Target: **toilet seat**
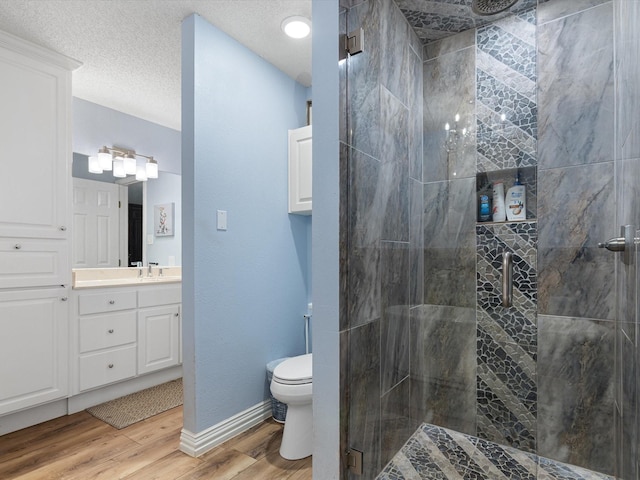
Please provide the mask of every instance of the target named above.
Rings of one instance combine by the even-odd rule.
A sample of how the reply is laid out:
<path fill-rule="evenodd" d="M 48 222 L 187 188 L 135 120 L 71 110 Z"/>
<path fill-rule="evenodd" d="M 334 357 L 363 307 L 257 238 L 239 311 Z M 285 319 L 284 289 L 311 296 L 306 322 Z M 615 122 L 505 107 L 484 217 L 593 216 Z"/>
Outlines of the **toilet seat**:
<path fill-rule="evenodd" d="M 274 369 L 273 376 L 273 381 L 286 385 L 300 385 L 312 383 L 312 353 L 290 358 L 281 363 Z"/>

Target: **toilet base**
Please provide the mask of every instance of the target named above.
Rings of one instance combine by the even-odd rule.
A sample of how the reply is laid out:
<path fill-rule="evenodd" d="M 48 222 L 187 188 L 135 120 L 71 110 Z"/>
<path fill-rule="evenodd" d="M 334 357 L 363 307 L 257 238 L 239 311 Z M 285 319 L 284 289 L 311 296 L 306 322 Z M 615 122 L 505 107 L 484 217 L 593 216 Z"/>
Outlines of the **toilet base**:
<path fill-rule="evenodd" d="M 313 427 L 312 412 L 312 402 L 303 405 L 289 404 L 287 411 L 282 441 L 280 449 L 280 455 L 287 460 L 295 460 L 307 457 L 312 454 Z"/>

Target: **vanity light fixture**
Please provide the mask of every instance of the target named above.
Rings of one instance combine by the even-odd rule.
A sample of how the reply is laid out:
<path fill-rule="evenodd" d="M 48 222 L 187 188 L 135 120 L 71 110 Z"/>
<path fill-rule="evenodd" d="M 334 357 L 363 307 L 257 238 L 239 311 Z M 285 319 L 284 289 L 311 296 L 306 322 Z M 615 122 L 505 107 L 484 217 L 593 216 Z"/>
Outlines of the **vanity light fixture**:
<path fill-rule="evenodd" d="M 149 178 L 153 179 L 157 179 L 158 177 L 158 163 L 152 156 L 148 158 L 145 168 L 146 168 L 146 176 Z"/>
<path fill-rule="evenodd" d="M 90 173 L 100 174 L 104 172 L 100 164 L 99 158 L 96 156 L 90 156 L 88 159 L 88 169 Z"/>
<path fill-rule="evenodd" d="M 305 17 L 301 16 L 292 16 L 283 20 L 281 27 L 285 34 L 292 38 L 299 39 L 305 38 L 310 34 L 311 30 L 311 23 L 309 19 Z"/>
<path fill-rule="evenodd" d="M 103 146 L 98 151 L 97 156 L 90 156 L 88 162 L 88 169 L 90 173 L 100 174 L 106 171 L 112 171 L 114 177 L 120 178 L 124 178 L 128 175 L 135 175 L 137 180 L 141 181 L 145 181 L 149 178 L 154 179 L 158 178 L 158 163 L 153 157 L 140 154 L 132 150 L 116 147 Z M 146 159 L 145 163 L 138 166 L 137 157 L 142 157 Z"/>

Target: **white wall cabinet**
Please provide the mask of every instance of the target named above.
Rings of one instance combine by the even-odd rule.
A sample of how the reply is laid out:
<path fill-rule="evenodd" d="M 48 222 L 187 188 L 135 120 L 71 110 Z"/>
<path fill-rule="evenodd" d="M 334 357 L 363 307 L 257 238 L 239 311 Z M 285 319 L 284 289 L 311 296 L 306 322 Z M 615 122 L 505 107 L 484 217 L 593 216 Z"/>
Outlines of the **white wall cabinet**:
<path fill-rule="evenodd" d="M 81 65 L 75 61 L 0 31 L 0 143 L 2 147 L 0 168 L 0 416 L 66 397 L 68 393 L 68 344 L 69 324 L 68 289 L 60 286 L 69 285 L 71 278 L 69 259 L 71 133 L 71 71 Z"/>
<path fill-rule="evenodd" d="M 68 390 L 68 288 L 48 288 L 42 290 L 0 291 L 0 415 L 34 406 L 43 403 L 66 397 Z"/>
<path fill-rule="evenodd" d="M 72 374 L 74 379 L 73 394 L 78 394 L 180 364 L 180 318 L 181 284 L 157 285 L 147 284 L 143 286 L 96 288 L 77 290 L 73 292 L 73 304 L 75 309 L 73 335 L 74 340 Z"/>
<path fill-rule="evenodd" d="M 289 173 L 288 177 L 289 185 L 289 213 L 310 215 L 312 211 L 312 125 L 289 131 Z"/>

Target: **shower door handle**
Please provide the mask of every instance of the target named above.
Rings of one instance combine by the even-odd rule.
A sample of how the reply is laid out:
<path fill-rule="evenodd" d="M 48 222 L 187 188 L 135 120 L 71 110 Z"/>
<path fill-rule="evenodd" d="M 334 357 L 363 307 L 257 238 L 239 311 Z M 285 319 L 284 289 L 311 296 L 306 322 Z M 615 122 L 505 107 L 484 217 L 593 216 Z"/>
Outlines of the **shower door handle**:
<path fill-rule="evenodd" d="M 598 243 L 598 248 L 605 248 L 610 251 L 617 252 L 625 251 L 626 246 L 626 242 L 624 237 L 615 237 L 617 238 L 612 238 L 603 243 Z"/>
<path fill-rule="evenodd" d="M 621 228 L 620 237 L 612 238 L 603 243 L 598 243 L 598 248 L 605 248 L 610 251 L 623 253 L 622 260 L 624 264 L 629 265 L 631 261 L 631 252 L 636 242 L 640 239 L 636 239 L 634 235 L 634 229 L 633 225 L 623 225 Z"/>
<path fill-rule="evenodd" d="M 502 271 L 502 306 L 506 308 L 511 307 L 512 303 L 513 279 L 513 254 L 510 252 L 503 252 Z"/>

